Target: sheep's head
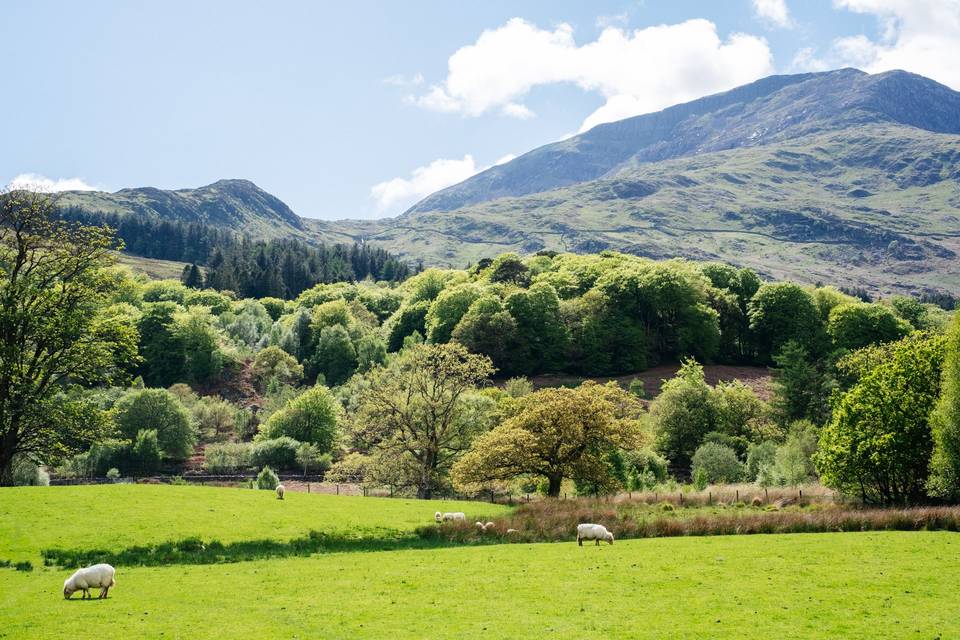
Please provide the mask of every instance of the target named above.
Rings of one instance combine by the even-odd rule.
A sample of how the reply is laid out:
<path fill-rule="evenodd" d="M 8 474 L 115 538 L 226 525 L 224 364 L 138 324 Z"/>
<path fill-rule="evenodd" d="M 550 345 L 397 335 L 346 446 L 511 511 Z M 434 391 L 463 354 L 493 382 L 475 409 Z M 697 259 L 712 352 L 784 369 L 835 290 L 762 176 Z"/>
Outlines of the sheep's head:
<path fill-rule="evenodd" d="M 76 590 L 70 587 L 65 583 L 63 590 L 63 594 L 65 599 L 70 599 L 70 598 L 75 591 Z"/>
<path fill-rule="evenodd" d="M 612 533 L 608 531 L 605 536 L 606 541 L 611 545 L 614 543 L 614 537 Z"/>
<path fill-rule="evenodd" d="M 442 515 L 439 511 L 435 513 L 435 518 L 436 522 L 441 522 L 442 520 Z"/>

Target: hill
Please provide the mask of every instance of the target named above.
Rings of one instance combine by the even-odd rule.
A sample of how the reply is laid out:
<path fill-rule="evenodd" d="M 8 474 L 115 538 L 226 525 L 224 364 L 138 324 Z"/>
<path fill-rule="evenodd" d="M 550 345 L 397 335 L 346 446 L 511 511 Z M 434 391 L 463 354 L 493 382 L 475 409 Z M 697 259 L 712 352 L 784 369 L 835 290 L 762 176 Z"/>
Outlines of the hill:
<path fill-rule="evenodd" d="M 410 212 L 447 211 L 498 198 L 522 196 L 609 176 L 635 165 L 732 149 L 770 145 L 828 131 L 877 123 L 901 124 L 938 133 L 960 133 L 960 94 L 924 77 L 900 71 L 871 75 L 855 69 L 842 69 L 829 72 L 768 77 L 738 88 L 652 113 L 598 126 L 578 136 L 535 149 L 507 163 L 493 167 L 458 184 L 431 195 L 411 208 Z"/>
<path fill-rule="evenodd" d="M 257 237 L 276 237 L 290 234 L 301 235 L 304 228 L 302 220 L 281 200 L 261 189 L 248 180 L 229 179 L 194 189 L 164 190 L 151 187 L 123 189 L 114 193 L 87 191 L 63 192 L 60 203 L 66 207 L 75 207 L 90 211 L 124 215 L 136 214 L 156 216 L 163 219 L 188 223 L 200 223 L 245 232 Z"/>

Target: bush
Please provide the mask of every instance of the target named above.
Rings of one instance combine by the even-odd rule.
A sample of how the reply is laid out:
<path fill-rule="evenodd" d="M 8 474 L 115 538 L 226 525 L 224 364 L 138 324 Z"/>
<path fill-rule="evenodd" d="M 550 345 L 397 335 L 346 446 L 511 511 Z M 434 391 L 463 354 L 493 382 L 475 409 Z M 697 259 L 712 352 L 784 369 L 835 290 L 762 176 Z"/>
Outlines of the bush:
<path fill-rule="evenodd" d="M 642 399 L 646 398 L 645 384 L 642 378 L 634 378 L 630 383 L 628 389 L 629 392 Z"/>
<path fill-rule="evenodd" d="M 106 478 L 113 480 L 120 479 L 120 473 L 117 468 L 110 468 L 106 473 Z"/>
<path fill-rule="evenodd" d="M 698 491 L 703 491 L 707 488 L 709 481 L 707 473 L 703 466 L 700 466 L 695 468 L 693 475 L 692 481 L 694 488 Z"/>
<path fill-rule="evenodd" d="M 275 490 L 280 483 L 278 476 L 269 466 L 265 466 L 258 475 L 256 481 L 256 488 L 263 490 Z"/>
<path fill-rule="evenodd" d="M 631 472 L 639 477 L 646 476 L 652 477 L 655 484 L 666 480 L 668 476 L 668 465 L 667 460 L 655 452 L 649 449 L 641 449 L 639 450 L 629 451 L 624 454 L 624 463 L 628 477 Z"/>
<path fill-rule="evenodd" d="M 125 438 L 133 440 L 141 429 L 156 429 L 158 442 L 165 457 L 177 460 L 184 460 L 192 454 L 196 438 L 196 431 L 188 411 L 174 395 L 165 389 L 146 389 L 131 392 L 125 395 L 116 403 L 114 410 L 117 426 Z"/>
<path fill-rule="evenodd" d="M 713 483 L 731 483 L 740 480 L 743 474 L 743 469 L 734 450 L 726 446 L 711 442 L 701 445 L 694 454 L 692 459 L 694 476 L 701 469 L 706 475 L 707 481 Z"/>
<path fill-rule="evenodd" d="M 807 421 L 798 421 L 792 425 L 786 443 L 777 449 L 775 459 L 775 468 L 776 474 L 781 483 L 794 486 L 801 484 L 815 476 L 815 470 L 812 458 L 817 449 L 817 431 L 815 426 Z"/>
<path fill-rule="evenodd" d="M 322 473 L 327 471 L 330 467 L 332 462 L 330 454 L 321 452 L 316 445 L 309 443 L 302 443 L 298 449 L 296 455 L 297 464 L 303 469 L 304 475 L 311 473 Z"/>
<path fill-rule="evenodd" d="M 268 466 L 281 470 L 297 468 L 296 456 L 300 443 L 292 438 L 284 436 L 278 438 L 263 440 L 254 443 L 252 451 L 252 462 L 255 467 Z"/>
<path fill-rule="evenodd" d="M 262 433 L 268 438 L 290 437 L 300 442 L 308 442 L 317 446 L 322 453 L 332 450 L 340 412 L 340 404 L 325 386 L 317 386 L 300 395 L 270 417 L 264 425 Z"/>
<path fill-rule="evenodd" d="M 139 430 L 130 451 L 129 462 L 134 473 L 141 476 L 154 475 L 159 471 L 161 462 L 161 452 L 158 441 L 158 435 L 155 429 Z"/>
<path fill-rule="evenodd" d="M 252 466 L 253 454 L 253 446 L 248 443 L 224 443 L 208 445 L 205 449 L 204 469 L 211 473 L 234 473 Z"/>

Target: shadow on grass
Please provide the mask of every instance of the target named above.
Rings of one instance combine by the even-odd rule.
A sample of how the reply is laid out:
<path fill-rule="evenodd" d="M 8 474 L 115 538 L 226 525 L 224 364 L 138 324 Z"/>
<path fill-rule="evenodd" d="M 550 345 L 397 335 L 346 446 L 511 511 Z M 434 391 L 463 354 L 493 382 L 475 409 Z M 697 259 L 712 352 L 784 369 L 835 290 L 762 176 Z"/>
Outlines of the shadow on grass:
<path fill-rule="evenodd" d="M 229 563 L 263 559 L 304 556 L 320 553 L 351 552 L 367 552 L 463 546 L 464 542 L 451 540 L 441 536 L 435 527 L 424 527 L 415 533 L 381 537 L 351 537 L 312 531 L 307 536 L 286 541 L 264 540 L 243 541 L 224 544 L 216 540 L 205 542 L 199 538 L 189 538 L 144 546 L 135 546 L 116 551 L 97 549 L 49 549 L 41 551 L 45 566 L 71 568 L 105 562 L 115 566 L 155 566 Z M 481 544 L 490 541 L 471 542 L 466 544 Z"/>

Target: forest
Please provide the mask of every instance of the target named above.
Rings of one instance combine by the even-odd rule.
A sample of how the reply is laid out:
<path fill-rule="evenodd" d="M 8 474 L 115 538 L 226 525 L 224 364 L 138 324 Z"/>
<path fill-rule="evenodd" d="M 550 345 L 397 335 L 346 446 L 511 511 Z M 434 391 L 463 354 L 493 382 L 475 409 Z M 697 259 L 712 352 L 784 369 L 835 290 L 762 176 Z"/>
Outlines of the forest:
<path fill-rule="evenodd" d="M 960 329 L 951 312 L 903 295 L 868 303 L 831 287 L 764 281 L 750 269 L 678 259 L 659 261 L 617 253 L 500 255 L 465 269 L 427 269 L 400 282 L 366 279 L 314 284 L 292 299 L 205 288 L 218 266 L 201 282 L 151 281 L 114 265 L 110 251 L 118 241 L 112 230 L 65 219 L 40 195 L 11 193 L 3 197 L 0 336 L 3 341 L 0 408 L 3 483 L 43 481 L 46 475 L 76 477 L 260 471 L 267 484 L 276 472 L 319 473 L 334 481 L 364 483 L 418 495 L 530 492 L 594 495 L 691 482 L 694 486 L 747 481 L 766 487 L 816 481 L 870 504 L 910 504 L 949 498 L 959 490 Z M 770 367 L 774 381 L 770 398 L 735 380 L 707 385 L 703 366 L 718 363 Z M 660 363 L 682 364 L 654 398 L 637 380 L 629 384 L 591 378 L 636 373 Z M 572 374 L 577 382 L 551 388 L 534 383 L 539 374 Z"/>

